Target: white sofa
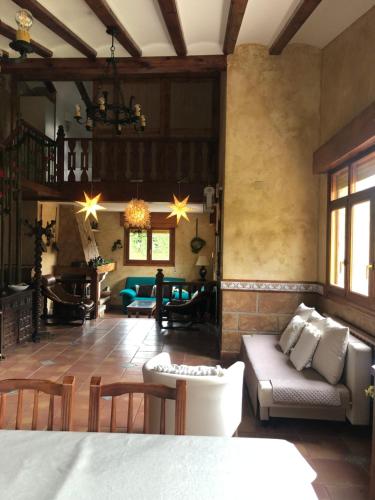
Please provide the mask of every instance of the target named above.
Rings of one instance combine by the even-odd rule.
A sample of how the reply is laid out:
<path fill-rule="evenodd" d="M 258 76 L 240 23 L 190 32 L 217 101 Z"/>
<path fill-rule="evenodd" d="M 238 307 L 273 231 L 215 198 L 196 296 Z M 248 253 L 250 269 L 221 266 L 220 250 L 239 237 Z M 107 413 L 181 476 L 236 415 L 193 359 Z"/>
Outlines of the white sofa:
<path fill-rule="evenodd" d="M 364 392 L 371 382 L 370 373 L 372 358 L 372 351 L 369 346 L 354 336 L 350 335 L 342 380 L 336 385 L 332 385 L 328 382 L 316 371 L 312 368 L 307 368 L 297 372 L 287 356 L 278 347 L 279 336 L 270 334 L 255 334 L 242 337 L 242 342 L 240 358 L 245 364 L 245 379 L 253 409 L 256 413 L 259 404 L 259 415 L 261 420 L 267 420 L 272 417 L 307 418 L 344 421 L 347 417 L 352 424 L 361 425 L 369 425 L 370 403 Z M 275 400 L 275 387 L 282 387 L 284 401 Z"/>
<path fill-rule="evenodd" d="M 232 436 L 236 431 L 241 421 L 242 415 L 242 403 L 243 383 L 244 363 L 236 362 L 226 370 L 223 376 L 192 376 L 171 374 L 153 370 L 156 365 L 167 365 L 172 363 L 169 354 L 164 352 L 147 361 L 143 367 L 143 382 L 163 384 L 171 387 L 175 387 L 177 379 L 187 380 L 186 425 L 186 435 L 220 436 Z M 150 398 L 149 425 L 150 433 L 159 433 L 160 411 L 160 399 Z M 174 401 L 166 401 L 166 434 L 174 434 Z"/>

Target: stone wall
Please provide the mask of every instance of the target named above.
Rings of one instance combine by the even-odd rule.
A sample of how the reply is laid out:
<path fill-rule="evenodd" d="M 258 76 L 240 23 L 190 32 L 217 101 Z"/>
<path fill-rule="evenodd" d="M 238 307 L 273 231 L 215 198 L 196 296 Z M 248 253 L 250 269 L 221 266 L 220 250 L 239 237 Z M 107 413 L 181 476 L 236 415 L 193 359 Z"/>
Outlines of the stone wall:
<path fill-rule="evenodd" d="M 256 333 L 279 333 L 284 329 L 298 305 L 302 302 L 310 306 L 316 306 L 318 297 L 317 293 L 311 292 L 291 291 L 287 292 L 267 291 L 245 291 L 229 289 L 222 290 L 222 303 L 223 307 L 222 322 L 222 343 L 221 348 L 222 356 L 227 356 L 231 354 L 238 353 L 240 348 L 241 336 Z M 222 286 L 228 286 L 228 282 L 223 282 Z M 275 288 L 279 285 L 274 283 Z M 300 283 L 300 288 L 304 285 Z"/>

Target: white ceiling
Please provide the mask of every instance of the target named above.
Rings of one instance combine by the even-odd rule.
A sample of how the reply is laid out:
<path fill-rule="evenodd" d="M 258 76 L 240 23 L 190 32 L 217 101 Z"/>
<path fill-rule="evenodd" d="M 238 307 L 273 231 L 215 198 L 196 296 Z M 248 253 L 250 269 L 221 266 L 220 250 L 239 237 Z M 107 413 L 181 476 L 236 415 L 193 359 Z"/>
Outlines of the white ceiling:
<path fill-rule="evenodd" d="M 230 0 L 176 0 L 180 16 L 183 31 L 189 55 L 212 54 L 221 54 Z M 143 56 L 165 56 L 176 55 L 156 0 L 106 0 L 136 42 L 141 47 Z M 375 5 L 375 0 L 323 0 L 294 38 L 293 42 L 310 44 L 321 48 L 325 46 L 362 15 Z M 256 43 L 270 45 L 300 0 L 249 0 L 239 35 L 237 44 Z M 108 57 L 110 40 L 103 25 L 83 0 L 38 0 L 50 11 L 92 47 L 96 50 L 99 56 Z M 83 57 L 80 53 L 35 19 L 31 33 L 33 39 L 53 51 L 54 57 Z M 0 0 L 0 19 L 15 28 L 14 16 L 19 7 L 11 0 Z M 116 55 L 121 56 L 129 56 L 126 51 L 116 42 Z M 0 35 L 0 48 L 8 49 L 9 40 Z"/>

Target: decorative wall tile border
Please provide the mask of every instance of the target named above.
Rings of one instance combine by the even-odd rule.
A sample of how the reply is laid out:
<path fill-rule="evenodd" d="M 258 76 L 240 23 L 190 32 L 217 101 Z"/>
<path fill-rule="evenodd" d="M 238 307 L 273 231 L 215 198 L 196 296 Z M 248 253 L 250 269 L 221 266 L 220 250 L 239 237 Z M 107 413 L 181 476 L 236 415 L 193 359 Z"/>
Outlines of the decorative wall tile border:
<path fill-rule="evenodd" d="M 324 294 L 324 289 L 323 285 L 316 283 L 287 282 L 247 281 L 221 281 L 221 289 L 224 290 L 256 291 L 283 292 L 299 292 L 316 293 L 322 295 Z"/>

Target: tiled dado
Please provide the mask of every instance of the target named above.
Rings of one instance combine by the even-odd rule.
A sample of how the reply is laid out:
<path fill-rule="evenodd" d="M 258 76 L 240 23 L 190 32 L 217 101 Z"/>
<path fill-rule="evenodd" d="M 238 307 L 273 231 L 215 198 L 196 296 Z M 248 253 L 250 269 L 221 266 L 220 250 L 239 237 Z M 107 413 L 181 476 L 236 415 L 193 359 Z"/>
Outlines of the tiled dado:
<path fill-rule="evenodd" d="M 228 282 L 224 281 L 221 285 L 222 293 L 222 344 L 221 349 L 222 353 L 238 353 L 240 349 L 241 336 L 245 334 L 258 333 L 278 333 L 284 329 L 298 305 L 302 302 L 308 305 L 315 306 L 321 285 L 301 283 L 288 283 L 288 289 L 283 288 L 281 283 L 267 283 L 267 288 L 262 288 L 263 282 Z M 244 288 L 245 283 L 255 284 Z M 241 283 L 237 287 L 236 283 Z"/>

